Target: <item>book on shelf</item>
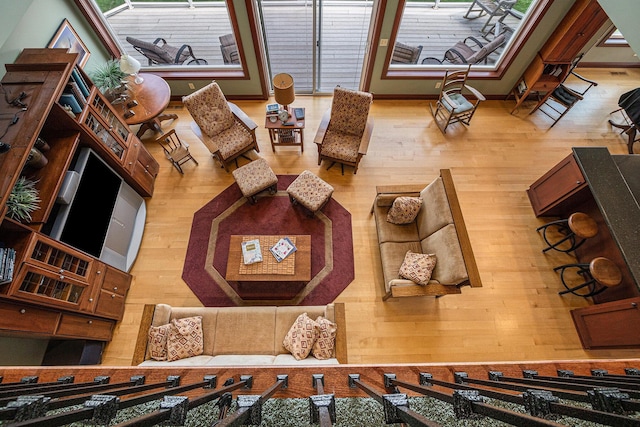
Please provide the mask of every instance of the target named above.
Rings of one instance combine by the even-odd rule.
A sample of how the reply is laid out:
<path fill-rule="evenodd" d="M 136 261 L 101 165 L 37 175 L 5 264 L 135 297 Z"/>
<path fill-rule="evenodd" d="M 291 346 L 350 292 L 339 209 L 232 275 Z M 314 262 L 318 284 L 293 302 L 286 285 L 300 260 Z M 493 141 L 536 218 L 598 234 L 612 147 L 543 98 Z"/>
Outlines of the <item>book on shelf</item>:
<path fill-rule="evenodd" d="M 15 250 L 11 248 L 0 247 L 0 284 L 4 284 L 12 282 L 16 254 Z"/>
<path fill-rule="evenodd" d="M 79 88 L 79 86 L 77 83 L 70 81 L 65 88 L 64 93 L 72 94 L 76 99 L 83 109 L 87 102 L 87 99 Z"/>
<path fill-rule="evenodd" d="M 287 237 L 283 237 L 274 245 L 270 248 L 270 252 L 271 252 L 278 262 L 280 262 L 289 256 L 293 252 L 297 251 L 295 244 Z"/>
<path fill-rule="evenodd" d="M 86 82 L 82 75 L 78 70 L 76 66 L 72 71 L 71 78 L 72 81 L 76 83 L 79 87 L 80 91 L 82 92 L 85 97 L 88 97 L 90 92 L 89 91 L 89 87 Z"/>
<path fill-rule="evenodd" d="M 246 265 L 252 264 L 263 261 L 262 253 L 261 252 L 260 243 L 258 239 L 254 239 L 252 240 L 244 241 L 240 244 L 242 245 L 243 263 Z"/>
<path fill-rule="evenodd" d="M 64 105 L 68 105 L 71 109 L 73 113 L 78 114 L 82 112 L 82 108 L 80 104 L 73 94 L 65 93 L 63 93 L 60 97 L 60 104 Z"/>

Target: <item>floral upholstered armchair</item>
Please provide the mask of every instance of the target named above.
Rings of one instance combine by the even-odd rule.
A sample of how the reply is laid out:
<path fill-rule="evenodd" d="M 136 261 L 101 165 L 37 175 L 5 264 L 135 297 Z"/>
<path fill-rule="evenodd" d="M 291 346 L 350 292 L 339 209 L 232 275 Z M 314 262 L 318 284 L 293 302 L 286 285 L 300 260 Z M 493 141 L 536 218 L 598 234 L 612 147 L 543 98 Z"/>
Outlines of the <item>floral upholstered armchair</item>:
<path fill-rule="evenodd" d="M 215 81 L 189 95 L 183 97 L 183 101 L 194 120 L 191 125 L 192 130 L 202 141 L 212 154 L 214 158 L 220 162 L 227 172 L 229 172 L 228 165 L 231 161 L 235 161 L 237 166 L 237 158 L 251 150 L 259 151 L 255 132 L 257 125 L 236 105 L 227 101 L 219 86 Z"/>
<path fill-rule="evenodd" d="M 324 115 L 320 124 L 314 140 L 318 148 L 318 166 L 325 159 L 332 162 L 327 169 L 333 166 L 336 162 L 342 164 L 342 172 L 344 175 L 344 164 L 354 166 L 354 174 L 356 174 L 361 157 L 366 154 L 373 129 L 373 120 L 369 115 L 370 106 L 374 97 L 369 93 L 336 87 L 334 93 L 331 107 Z"/>

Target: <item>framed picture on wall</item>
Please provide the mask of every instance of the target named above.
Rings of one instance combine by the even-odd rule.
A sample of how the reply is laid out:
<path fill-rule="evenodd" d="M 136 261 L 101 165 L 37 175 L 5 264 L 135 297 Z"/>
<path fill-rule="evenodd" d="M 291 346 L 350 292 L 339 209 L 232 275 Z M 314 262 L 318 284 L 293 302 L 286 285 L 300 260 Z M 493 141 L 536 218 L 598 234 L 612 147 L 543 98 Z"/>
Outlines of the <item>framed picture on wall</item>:
<path fill-rule="evenodd" d="M 90 53 L 87 48 L 71 25 L 67 19 L 64 19 L 49 43 L 47 47 L 50 48 L 67 48 L 70 53 L 79 53 L 77 62 L 80 67 L 83 67 L 89 59 Z"/>

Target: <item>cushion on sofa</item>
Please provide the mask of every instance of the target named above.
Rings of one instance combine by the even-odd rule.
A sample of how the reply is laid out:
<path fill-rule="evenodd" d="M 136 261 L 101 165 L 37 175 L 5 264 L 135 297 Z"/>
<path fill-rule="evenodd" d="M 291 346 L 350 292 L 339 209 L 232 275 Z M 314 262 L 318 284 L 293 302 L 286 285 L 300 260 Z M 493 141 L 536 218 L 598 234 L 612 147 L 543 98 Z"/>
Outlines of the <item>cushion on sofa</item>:
<path fill-rule="evenodd" d="M 399 276 L 412 281 L 420 285 L 427 285 L 431 277 L 434 268 L 436 264 L 436 256 L 433 254 L 416 253 L 408 251 L 405 256 L 404 260 L 399 270 Z"/>
<path fill-rule="evenodd" d="M 167 361 L 173 361 L 203 354 L 203 339 L 202 316 L 192 317 L 172 320 L 167 340 Z"/>
<path fill-rule="evenodd" d="M 386 221 L 394 224 L 403 225 L 412 223 L 415 219 L 423 203 L 422 198 L 418 197 L 406 197 L 397 197 L 388 211 Z"/>
<path fill-rule="evenodd" d="M 166 306 L 169 307 L 169 312 L 165 315 L 169 317 L 166 321 L 168 324 L 172 319 L 177 319 L 196 316 L 202 316 L 202 327 L 204 332 L 203 354 L 213 354 L 213 348 L 215 336 L 215 333 L 209 333 L 209 331 L 215 331 L 217 324 L 217 313 L 220 308 L 210 307 L 176 307 Z M 154 324 L 157 316 L 154 313 Z M 164 314 L 161 318 L 165 318 Z"/>
<path fill-rule="evenodd" d="M 173 361 L 167 361 L 145 360 L 137 366 L 161 367 L 164 366 L 204 366 L 208 364 L 214 356 L 208 355 L 200 355 L 198 356 L 190 357 Z"/>
<path fill-rule="evenodd" d="M 276 365 L 291 365 L 295 366 L 308 365 L 329 365 L 340 364 L 336 358 L 324 359 L 318 359 L 311 355 L 300 361 L 296 360 L 293 355 L 289 354 L 280 354 L 275 357 L 273 364 Z"/>
<path fill-rule="evenodd" d="M 420 244 L 417 240 L 410 242 L 388 242 L 379 244 L 385 283 L 385 288 L 389 282 L 399 277 L 399 268 L 403 262 L 407 251 L 418 253 L 422 252 Z"/>
<path fill-rule="evenodd" d="M 449 204 L 448 198 L 445 192 L 444 185 L 442 178 L 438 177 L 423 189 L 420 196 L 423 200 L 423 206 L 420 210 L 416 219 L 419 236 L 418 241 L 425 238 L 448 224 L 453 223 L 453 218 Z"/>
<path fill-rule="evenodd" d="M 316 359 L 325 360 L 334 357 L 335 351 L 335 341 L 337 330 L 337 325 L 329 320 L 322 316 L 318 316 L 315 320 L 319 327 L 317 339 L 313 345 L 312 350 L 312 354 Z"/>
<path fill-rule="evenodd" d="M 161 326 L 151 326 L 148 335 L 148 348 L 147 346 L 148 356 L 152 359 L 162 361 L 167 360 L 167 342 L 171 326 L 169 323 Z"/>
<path fill-rule="evenodd" d="M 421 241 L 421 252 L 426 253 L 435 253 L 438 258 L 438 260 L 432 275 L 431 279 L 447 285 L 456 285 L 468 279 L 468 275 L 463 256 L 457 236 L 455 225 L 449 224 Z"/>
<path fill-rule="evenodd" d="M 306 312 L 299 315 L 284 338 L 283 342 L 283 346 L 293 355 L 296 360 L 301 360 L 306 358 L 310 353 L 314 344 L 318 337 L 319 327 L 315 320 L 309 318 Z"/>
<path fill-rule="evenodd" d="M 417 220 L 409 224 L 399 225 L 387 222 L 386 219 L 389 208 L 388 206 L 374 206 L 375 212 L 375 219 L 378 237 L 378 242 L 402 242 L 419 241 L 419 236 L 417 226 Z"/>
<path fill-rule="evenodd" d="M 290 352 L 283 345 L 284 338 L 302 311 L 307 312 L 308 317 L 315 319 L 319 316 L 324 316 L 334 320 L 335 316 L 333 312 L 327 312 L 327 306 L 278 306 L 276 309 L 276 318 L 275 337 L 276 343 L 275 354 L 286 354 Z"/>
<path fill-rule="evenodd" d="M 217 322 L 222 326 L 215 329 L 213 355 L 243 354 L 248 355 L 275 355 L 275 318 L 276 312 L 275 307 L 223 307 L 218 309 Z"/>

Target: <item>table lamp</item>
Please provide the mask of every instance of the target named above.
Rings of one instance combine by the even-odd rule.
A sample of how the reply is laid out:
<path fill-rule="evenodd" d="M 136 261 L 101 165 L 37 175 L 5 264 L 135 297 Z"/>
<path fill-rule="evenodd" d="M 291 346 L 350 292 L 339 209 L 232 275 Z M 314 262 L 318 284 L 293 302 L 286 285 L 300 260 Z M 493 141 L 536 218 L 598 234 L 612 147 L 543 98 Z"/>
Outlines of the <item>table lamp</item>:
<path fill-rule="evenodd" d="M 294 82 L 292 76 L 286 73 L 280 73 L 273 77 L 274 96 L 275 100 L 278 104 L 283 105 L 284 110 L 288 112 L 288 105 L 292 103 L 295 99 Z"/>
<path fill-rule="evenodd" d="M 129 74 L 134 76 L 134 82 L 137 84 L 141 84 L 144 80 L 138 73 L 141 67 L 141 65 L 139 61 L 133 57 L 125 54 L 121 56 L 120 63 L 120 68 L 124 73 Z"/>

